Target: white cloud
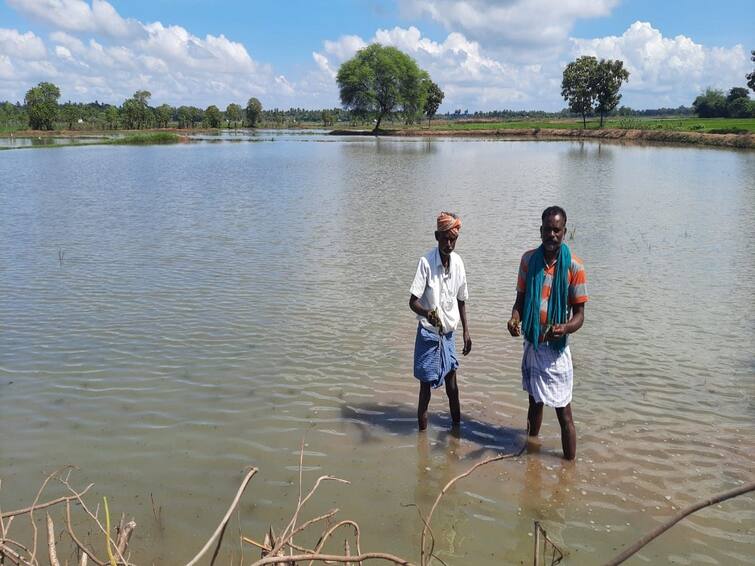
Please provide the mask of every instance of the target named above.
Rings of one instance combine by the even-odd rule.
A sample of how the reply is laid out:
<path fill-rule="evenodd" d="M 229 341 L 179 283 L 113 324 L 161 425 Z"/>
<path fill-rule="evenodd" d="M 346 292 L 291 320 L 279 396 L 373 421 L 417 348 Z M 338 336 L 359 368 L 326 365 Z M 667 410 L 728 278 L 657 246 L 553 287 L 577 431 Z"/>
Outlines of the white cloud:
<path fill-rule="evenodd" d="M 146 89 L 153 93 L 152 103 L 187 104 L 202 106 L 213 104 L 224 107 L 229 102 L 242 103 L 252 95 L 260 97 L 264 104 L 273 103 L 284 106 L 286 99 L 293 105 L 296 85 L 267 65 L 256 62 L 241 43 L 232 40 L 222 34 L 199 37 L 180 26 L 164 25 L 160 22 L 145 23 L 122 17 L 106 0 L 92 0 L 91 4 L 82 0 L 8 0 L 11 6 L 28 16 L 51 26 L 49 60 L 45 43 L 31 32 L 22 34 L 16 30 L 0 30 L 0 68 L 3 74 L 0 84 L 0 99 L 19 99 L 34 83 L 55 78 L 63 99 L 98 100 L 119 104 L 137 90 Z"/>
<path fill-rule="evenodd" d="M 536 92 L 547 84 L 547 78 L 541 74 L 542 67 L 538 65 L 513 65 L 501 62 L 485 54 L 479 43 L 467 39 L 463 34 L 455 32 L 448 35 L 443 42 L 437 42 L 423 36 L 418 28 L 412 26 L 408 28 L 395 27 L 389 30 L 379 29 L 369 41 L 397 47 L 414 58 L 420 67 L 428 71 L 433 79 L 445 93 L 443 109 L 463 108 L 480 109 L 508 108 L 514 105 L 518 106 L 529 97 L 528 93 Z M 325 41 L 323 52 L 312 54 L 319 68 L 331 77 L 335 77 L 335 68 L 355 54 L 357 50 L 369 43 L 353 36 L 336 41 Z M 337 101 L 337 87 L 333 84 L 328 90 Z M 536 106 L 533 100 L 530 107 Z"/>
<path fill-rule="evenodd" d="M 141 26 L 134 19 L 125 19 L 120 16 L 112 5 L 104 0 L 93 0 L 91 6 L 83 0 L 6 0 L 10 6 L 32 18 L 59 29 L 71 32 L 91 32 L 110 37 L 126 38 L 141 32 Z"/>
<path fill-rule="evenodd" d="M 620 0 L 414 0 L 407 0 L 401 4 L 404 14 L 409 17 L 428 16 L 450 30 L 463 32 L 472 39 L 483 41 L 490 46 L 515 44 L 519 46 L 540 46 L 559 43 L 566 39 L 575 22 L 579 19 L 593 18 L 608 15 Z"/>
<path fill-rule="evenodd" d="M 743 86 L 744 77 L 749 70 L 748 53 L 741 44 L 729 48 L 717 47 L 710 48 L 694 42 L 691 38 L 681 35 L 672 38 L 666 37 L 649 23 L 636 21 L 620 36 L 610 36 L 593 39 L 572 39 L 571 55 L 575 57 L 582 55 L 592 55 L 600 58 L 621 59 L 630 73 L 630 80 L 623 88 L 627 104 L 640 106 L 690 105 L 695 96 L 708 86 L 712 86 L 727 90 L 733 86 Z"/>
<path fill-rule="evenodd" d="M 6 29 L 0 28 L 0 54 L 20 59 L 29 60 L 41 59 L 45 57 L 47 52 L 43 41 L 32 32 L 20 33 L 14 29 Z"/>

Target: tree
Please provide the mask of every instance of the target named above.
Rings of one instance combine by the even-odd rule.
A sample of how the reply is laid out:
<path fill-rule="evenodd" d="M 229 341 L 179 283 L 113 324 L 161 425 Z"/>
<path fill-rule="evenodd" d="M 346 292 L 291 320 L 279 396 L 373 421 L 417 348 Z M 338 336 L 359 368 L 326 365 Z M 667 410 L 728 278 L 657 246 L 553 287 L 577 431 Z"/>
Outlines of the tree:
<path fill-rule="evenodd" d="M 583 116 L 583 127 L 586 128 L 586 116 L 592 114 L 595 95 L 594 82 L 598 65 L 597 58 L 590 56 L 583 56 L 567 65 L 563 73 L 562 84 L 562 96 L 567 102 L 571 111 Z"/>
<path fill-rule="evenodd" d="M 357 115 L 366 115 L 373 112 L 376 116 L 376 122 L 373 131 L 377 133 L 383 118 L 400 109 L 407 115 L 412 114 L 422 109 L 422 80 L 425 76 L 412 58 L 394 47 L 385 47 L 376 42 L 358 51 L 354 57 L 341 65 L 336 78 L 340 93 L 340 98 L 343 105 Z"/>
<path fill-rule="evenodd" d="M 427 95 L 424 107 L 424 113 L 428 118 L 428 128 L 430 125 L 431 119 L 433 118 L 444 98 L 444 93 L 436 83 L 430 81 L 427 87 Z"/>
<path fill-rule="evenodd" d="M 69 101 L 61 106 L 60 105 L 59 111 L 59 115 L 62 121 L 66 123 L 67 129 L 72 130 L 80 117 L 80 110 L 78 105 L 74 104 Z"/>
<path fill-rule="evenodd" d="M 219 128 L 222 121 L 222 116 L 220 111 L 217 106 L 211 105 L 205 110 L 204 117 L 205 121 L 210 128 Z"/>
<path fill-rule="evenodd" d="M 605 60 L 601 59 L 596 68 L 592 83 L 597 104 L 595 110 L 600 114 L 600 126 L 602 129 L 604 122 L 604 117 L 617 106 L 621 98 L 619 91 L 622 83 L 628 80 L 629 76 L 629 72 L 623 68 L 623 61 L 619 60 Z"/>
<path fill-rule="evenodd" d="M 247 121 L 250 127 L 254 128 L 262 112 L 262 104 L 257 98 L 253 97 L 249 99 L 245 109 Z"/>
<path fill-rule="evenodd" d="M 722 117 L 726 116 L 727 110 L 727 105 L 726 98 L 722 90 L 707 88 L 704 94 L 698 96 L 694 101 L 692 105 L 696 114 L 701 118 Z"/>
<path fill-rule="evenodd" d="M 192 123 L 192 112 L 190 107 L 186 106 L 180 106 L 177 111 L 178 127 L 182 129 L 190 128 Z"/>
<path fill-rule="evenodd" d="M 749 93 L 748 89 L 741 87 L 734 87 L 730 89 L 726 99 L 727 104 L 729 104 L 740 98 L 749 98 Z"/>
<path fill-rule="evenodd" d="M 225 112 L 226 116 L 226 120 L 229 122 L 229 128 L 232 121 L 234 129 L 237 127 L 237 122 L 241 120 L 242 117 L 240 105 L 234 103 L 230 103 L 227 107 Z"/>
<path fill-rule="evenodd" d="M 108 128 L 113 129 L 117 129 L 118 123 L 119 113 L 117 107 L 113 106 L 108 106 L 104 112 L 104 116 L 105 122 Z"/>
<path fill-rule="evenodd" d="M 746 76 L 747 80 L 747 84 L 749 88 L 755 91 L 755 70 L 751 73 L 750 73 Z M 755 50 L 751 50 L 751 59 L 754 64 L 755 62 Z"/>
<path fill-rule="evenodd" d="M 146 126 L 150 117 L 151 112 L 148 103 L 151 96 L 150 92 L 145 90 L 141 90 L 135 92 L 132 98 L 127 99 L 123 104 L 122 109 L 123 118 L 127 129 L 140 129 Z"/>
<path fill-rule="evenodd" d="M 334 120 L 333 115 L 329 110 L 322 110 L 321 115 L 321 119 L 323 123 L 323 127 L 328 127 L 332 125 L 333 125 Z"/>
<path fill-rule="evenodd" d="M 55 85 L 48 82 L 41 82 L 37 86 L 30 89 L 26 94 L 24 100 L 29 118 L 29 125 L 31 129 L 51 130 L 53 129 L 58 110 L 58 106 L 57 101 L 60 96 L 60 89 Z"/>
<path fill-rule="evenodd" d="M 156 108 L 155 109 L 155 116 L 158 126 L 158 127 L 167 128 L 170 121 L 173 115 L 174 110 L 173 107 L 167 104 L 163 104 Z"/>

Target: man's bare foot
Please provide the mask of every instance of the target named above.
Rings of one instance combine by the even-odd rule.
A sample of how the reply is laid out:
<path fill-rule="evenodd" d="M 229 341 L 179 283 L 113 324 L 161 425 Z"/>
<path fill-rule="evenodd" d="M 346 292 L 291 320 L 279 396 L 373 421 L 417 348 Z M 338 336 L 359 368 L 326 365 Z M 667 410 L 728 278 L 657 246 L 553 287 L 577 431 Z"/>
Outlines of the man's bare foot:
<path fill-rule="evenodd" d="M 428 418 L 427 414 L 425 414 L 418 417 L 418 422 L 419 430 L 421 431 L 426 430 L 426 429 L 428 425 Z"/>

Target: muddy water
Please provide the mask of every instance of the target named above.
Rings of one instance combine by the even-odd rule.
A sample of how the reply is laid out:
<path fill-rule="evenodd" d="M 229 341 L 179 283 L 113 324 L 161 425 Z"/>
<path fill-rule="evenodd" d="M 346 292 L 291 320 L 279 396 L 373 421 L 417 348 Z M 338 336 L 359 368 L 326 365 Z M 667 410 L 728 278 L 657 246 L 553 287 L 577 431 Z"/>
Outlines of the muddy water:
<path fill-rule="evenodd" d="M 194 555 L 222 518 L 248 465 L 260 467 L 241 504 L 241 529 L 254 539 L 288 519 L 298 496 L 299 446 L 304 441 L 304 485 L 327 473 L 350 480 L 351 485 L 325 484 L 311 501 L 307 518 L 334 508 L 361 524 L 363 549 L 389 551 L 417 561 L 420 526 L 416 506 L 426 513 L 443 484 L 481 459 L 516 449 L 522 441 L 527 402 L 518 378 L 521 344 L 505 332 L 520 254 L 537 243 L 540 211 L 554 202 L 568 210 L 571 248 L 586 263 L 590 293 L 585 326 L 571 341 L 575 367 L 574 412 L 578 434 L 578 461 L 563 463 L 555 414 L 546 411 L 540 442 L 520 458 L 483 467 L 449 493 L 433 518 L 437 554 L 448 564 L 515 564 L 532 562 L 532 521 L 540 521 L 571 564 L 598 564 L 688 504 L 753 479 L 755 364 L 755 263 L 751 249 L 755 227 L 755 153 L 709 149 L 628 146 L 572 142 L 332 138 L 315 135 L 262 137 L 261 143 L 209 143 L 148 147 L 92 147 L 0 153 L 0 502 L 5 510 L 30 504 L 46 473 L 66 463 L 81 467 L 72 477 L 77 486 L 95 482 L 93 497 L 108 496 L 111 512 L 129 511 L 139 524 L 132 547 L 138 563 L 180 563 Z M 465 222 L 457 248 L 466 263 L 470 289 L 468 308 L 474 348 L 459 370 L 464 424 L 459 435 L 451 434 L 444 394 L 434 393 L 429 431 L 418 436 L 415 425 L 416 383 L 410 374 L 415 322 L 406 302 L 418 256 L 433 246 L 433 218 L 441 208 L 458 211 Z M 745 496 L 695 514 L 643 550 L 633 563 L 753 564 L 753 496 Z M 222 552 L 239 559 L 236 518 Z M 247 546 L 246 561 L 258 555 Z"/>

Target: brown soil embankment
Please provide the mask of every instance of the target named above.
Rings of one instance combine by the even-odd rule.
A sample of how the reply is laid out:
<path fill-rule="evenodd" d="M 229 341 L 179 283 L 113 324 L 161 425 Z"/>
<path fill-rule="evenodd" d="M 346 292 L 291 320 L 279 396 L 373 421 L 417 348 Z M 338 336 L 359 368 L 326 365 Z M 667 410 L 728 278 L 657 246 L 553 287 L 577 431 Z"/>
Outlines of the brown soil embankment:
<path fill-rule="evenodd" d="M 517 128 L 462 130 L 426 130 L 418 129 L 382 130 L 377 133 L 361 130 L 333 130 L 330 135 L 383 135 L 413 137 L 533 137 L 537 139 L 597 139 L 638 142 L 655 142 L 755 149 L 755 134 L 717 134 L 663 130 L 602 129 L 596 130 L 570 129 Z"/>

